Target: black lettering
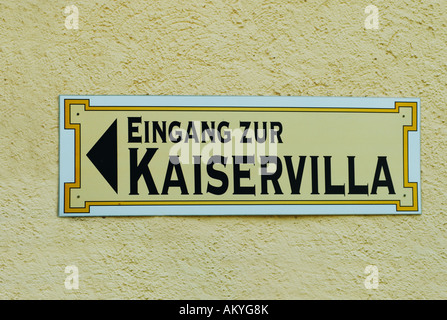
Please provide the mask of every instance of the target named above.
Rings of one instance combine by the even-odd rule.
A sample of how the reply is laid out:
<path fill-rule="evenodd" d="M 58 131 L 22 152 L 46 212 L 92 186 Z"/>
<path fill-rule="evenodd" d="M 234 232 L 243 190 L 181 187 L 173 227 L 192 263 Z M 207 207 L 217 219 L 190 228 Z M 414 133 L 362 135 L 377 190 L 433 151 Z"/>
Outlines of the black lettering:
<path fill-rule="evenodd" d="M 188 124 L 187 130 L 187 134 L 185 138 L 185 142 L 188 142 L 190 138 L 194 140 L 194 142 L 198 143 L 199 141 L 197 133 L 195 126 L 195 124 L 193 121 L 189 121 Z"/>
<path fill-rule="evenodd" d="M 353 156 L 348 156 L 348 169 L 349 189 L 349 194 L 368 194 L 368 185 L 356 185 L 355 182 L 355 174 L 354 161 L 355 157 Z"/>
<path fill-rule="evenodd" d="M 282 173 L 282 162 L 278 157 L 274 156 L 260 156 L 261 164 L 261 194 L 268 194 L 268 181 L 271 181 L 274 187 L 275 194 L 283 194 L 278 181 Z M 274 173 L 267 172 L 267 163 L 273 163 L 276 165 L 276 169 Z"/>
<path fill-rule="evenodd" d="M 195 186 L 194 190 L 194 194 L 199 195 L 203 194 L 202 193 L 201 182 L 201 156 L 193 156 L 194 164 L 194 186 Z"/>
<path fill-rule="evenodd" d="M 254 124 L 255 130 L 254 128 L 255 140 L 259 143 L 263 143 L 266 141 L 267 137 L 267 122 L 263 122 L 263 129 L 259 129 L 258 127 L 259 125 L 257 121 Z M 262 133 L 262 137 L 260 137 L 260 133 Z"/>
<path fill-rule="evenodd" d="M 149 192 L 149 194 L 158 194 L 154 181 L 148 166 L 151 160 L 158 149 L 159 148 L 147 148 L 145 154 L 139 164 L 137 160 L 138 148 L 129 148 L 130 156 L 130 195 L 138 195 L 138 181 L 142 175 L 144 179 Z"/>
<path fill-rule="evenodd" d="M 172 121 L 169 126 L 168 130 L 169 132 L 169 138 L 171 142 L 176 143 L 180 142 L 182 138 L 181 132 L 180 130 L 180 134 L 176 137 L 178 138 L 174 138 L 172 134 L 174 126 L 180 128 L 181 122 L 177 121 Z"/>
<path fill-rule="evenodd" d="M 395 192 L 388 165 L 387 161 L 387 157 L 383 156 L 379 156 L 378 159 L 375 174 L 371 192 L 371 194 L 377 194 L 377 188 L 380 187 L 387 187 L 388 189 L 389 194 L 395 194 Z M 379 181 L 382 170 L 383 170 L 385 178 L 385 180 L 380 180 Z"/>
<path fill-rule="evenodd" d="M 182 195 L 188 194 L 186 184 L 180 162 L 179 156 L 170 156 L 169 159 L 168 166 L 163 187 L 162 194 L 167 195 L 170 187 L 180 187 Z M 172 177 L 173 170 L 175 170 L 177 176 L 177 180 L 173 180 Z"/>
<path fill-rule="evenodd" d="M 295 176 L 291 156 L 284 156 L 286 163 L 291 190 L 291 194 L 300 194 L 300 190 L 303 174 L 306 157 L 307 156 L 300 156 L 300 159 L 297 172 Z"/>
<path fill-rule="evenodd" d="M 209 136 L 211 142 L 214 142 L 215 130 L 215 121 L 211 121 L 211 129 L 206 121 L 202 121 L 201 123 L 202 137 L 202 142 L 206 142 L 205 133 Z"/>
<path fill-rule="evenodd" d="M 241 186 L 241 179 L 246 178 L 250 180 L 250 169 L 246 170 L 240 170 L 240 164 L 254 164 L 254 156 L 233 156 L 233 164 L 234 186 L 234 190 L 233 194 L 255 194 L 255 186 Z"/>
<path fill-rule="evenodd" d="M 149 143 L 149 121 L 144 121 L 145 127 L 145 143 Z"/>
<path fill-rule="evenodd" d="M 142 137 L 140 136 L 133 136 L 133 132 L 138 133 L 138 128 L 137 126 L 133 126 L 134 123 L 141 123 L 142 119 L 141 117 L 128 117 L 128 142 L 131 143 L 141 143 L 142 141 Z"/>
<path fill-rule="evenodd" d="M 281 134 L 283 130 L 282 123 L 280 122 L 271 122 L 271 143 L 274 143 L 275 141 L 275 137 L 277 137 L 278 141 L 278 143 L 282 143 Z M 278 127 L 277 131 L 276 129 L 275 131 L 275 127 Z"/>
<path fill-rule="evenodd" d="M 252 139 L 251 138 L 247 138 L 248 130 L 250 126 L 251 122 L 245 122 L 241 121 L 240 124 L 241 127 L 245 128 L 243 132 L 242 137 L 240 143 L 251 143 L 252 141 Z"/>
<path fill-rule="evenodd" d="M 210 158 L 207 164 L 207 172 L 210 177 L 222 182 L 221 186 L 217 187 L 212 185 L 208 182 L 207 188 L 207 192 L 216 195 L 220 195 L 224 194 L 227 190 L 229 184 L 227 175 L 224 172 L 216 170 L 214 167 L 214 163 L 221 164 L 226 168 L 226 157 L 220 156 L 215 155 Z"/>
<path fill-rule="evenodd" d="M 218 131 L 219 141 L 225 143 L 231 140 L 231 136 L 227 131 L 225 137 L 225 138 L 222 139 L 222 128 L 224 127 L 228 128 L 229 124 L 229 123 L 225 121 L 221 121 L 223 122 L 220 122 L 217 129 Z"/>
<path fill-rule="evenodd" d="M 157 141 L 157 135 L 161 138 L 163 143 L 166 143 L 166 121 L 162 121 L 162 126 L 161 128 L 157 120 L 152 122 L 153 132 L 153 142 L 156 143 Z"/>
<path fill-rule="evenodd" d="M 324 156 L 325 164 L 325 194 L 345 194 L 345 185 L 332 185 L 331 178 L 331 156 Z"/>
<path fill-rule="evenodd" d="M 311 156 L 311 170 L 312 186 L 312 190 L 311 194 L 319 194 L 318 187 L 318 156 Z"/>

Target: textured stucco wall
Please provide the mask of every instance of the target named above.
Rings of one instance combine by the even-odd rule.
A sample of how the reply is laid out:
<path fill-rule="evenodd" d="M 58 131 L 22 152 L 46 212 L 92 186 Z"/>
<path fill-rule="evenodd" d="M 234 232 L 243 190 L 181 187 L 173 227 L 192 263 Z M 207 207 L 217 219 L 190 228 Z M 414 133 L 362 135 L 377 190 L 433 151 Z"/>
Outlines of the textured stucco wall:
<path fill-rule="evenodd" d="M 447 4 L 445 0 L 421 1 L 272 0 L 112 1 L 26 1 L 0 0 L 0 298 L 7 299 L 336 299 L 447 299 L 447 293 L 447 182 L 446 116 L 447 44 L 446 18 Z M 57 218 L 58 178 L 58 98 L 60 94 L 239 95 L 354 96 L 416 97 L 422 98 L 422 216 L 176 217 L 104 218 Z M 364 29 L 365 7 L 370 4 L 379 7 L 380 26 L 378 30 Z M 379 289 L 369 290 L 364 288 L 365 267 L 372 264 L 379 268 Z M 79 289 L 69 291 L 64 286 L 66 265 L 76 265 L 79 269 Z M 75 4 L 79 9 L 79 30 L 66 30 L 64 8 Z"/>

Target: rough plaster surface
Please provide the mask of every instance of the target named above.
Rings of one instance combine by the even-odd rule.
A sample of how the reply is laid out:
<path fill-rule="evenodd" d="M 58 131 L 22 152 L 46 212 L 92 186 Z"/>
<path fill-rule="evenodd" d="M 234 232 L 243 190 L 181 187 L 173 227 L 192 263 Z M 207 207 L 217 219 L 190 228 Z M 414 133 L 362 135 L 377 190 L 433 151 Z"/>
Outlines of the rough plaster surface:
<path fill-rule="evenodd" d="M 447 211 L 446 86 L 447 60 L 446 1 L 347 1 L 343 0 L 171 1 L 24 1 L 0 0 L 0 298 L 7 299 L 435 299 L 447 299 Z M 58 144 L 58 98 L 60 94 L 239 95 L 352 96 L 419 97 L 422 101 L 422 196 L 423 214 L 419 216 L 180 217 L 103 218 L 57 218 Z M 364 29 L 365 7 L 372 3 L 379 8 L 380 30 Z M 79 6 L 79 30 L 66 30 L 64 8 L 72 4 Z M 66 265 L 76 265 L 79 269 L 79 289 L 69 291 L 64 286 Z M 366 265 L 376 265 L 379 270 L 379 289 L 367 290 L 364 286 Z"/>

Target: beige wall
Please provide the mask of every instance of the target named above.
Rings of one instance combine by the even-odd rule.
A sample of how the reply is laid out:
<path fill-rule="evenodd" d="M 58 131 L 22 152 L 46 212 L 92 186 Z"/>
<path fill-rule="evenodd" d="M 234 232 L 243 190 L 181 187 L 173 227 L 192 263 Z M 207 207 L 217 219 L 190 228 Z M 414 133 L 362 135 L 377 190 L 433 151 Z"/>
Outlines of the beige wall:
<path fill-rule="evenodd" d="M 447 199 L 446 98 L 447 62 L 446 1 L 331 1 L 318 0 L 210 1 L 24 1 L 0 0 L 0 298 L 7 299 L 280 299 L 447 299 Z M 422 145 L 421 149 L 423 214 L 418 216 L 178 217 L 105 218 L 57 218 L 58 180 L 58 99 L 59 94 L 240 95 L 352 96 L 415 97 L 422 98 Z M 364 29 L 365 7 L 370 4 L 379 7 L 380 26 L 378 30 Z M 80 21 L 78 30 L 66 30 L 64 8 L 72 3 L 78 6 Z M 64 288 L 66 265 L 77 265 L 80 274 L 78 291 Z M 376 265 L 379 270 L 379 289 L 367 290 L 364 285 L 366 265 Z"/>

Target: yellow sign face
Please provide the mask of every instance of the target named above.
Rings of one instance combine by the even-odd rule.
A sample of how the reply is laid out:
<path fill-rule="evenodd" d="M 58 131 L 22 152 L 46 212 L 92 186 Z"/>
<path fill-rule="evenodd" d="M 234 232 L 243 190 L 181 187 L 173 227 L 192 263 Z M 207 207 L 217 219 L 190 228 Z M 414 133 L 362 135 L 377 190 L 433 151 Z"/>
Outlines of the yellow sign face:
<path fill-rule="evenodd" d="M 149 104 L 96 105 L 89 99 L 62 98 L 61 102 L 63 126 L 61 136 L 61 144 L 72 157 L 70 162 L 72 177 L 61 182 L 61 216 L 90 215 L 111 215 L 274 214 L 420 213 L 418 136 L 411 136 L 412 132 L 418 134 L 418 101 L 394 101 L 392 107 L 356 107 L 348 103 L 344 106 L 282 106 L 276 103 L 271 106 L 256 106 L 253 102 L 238 106 L 233 103 L 181 105 L 182 98 L 178 96 L 178 103 L 171 105 L 155 105 L 159 100 Z"/>

